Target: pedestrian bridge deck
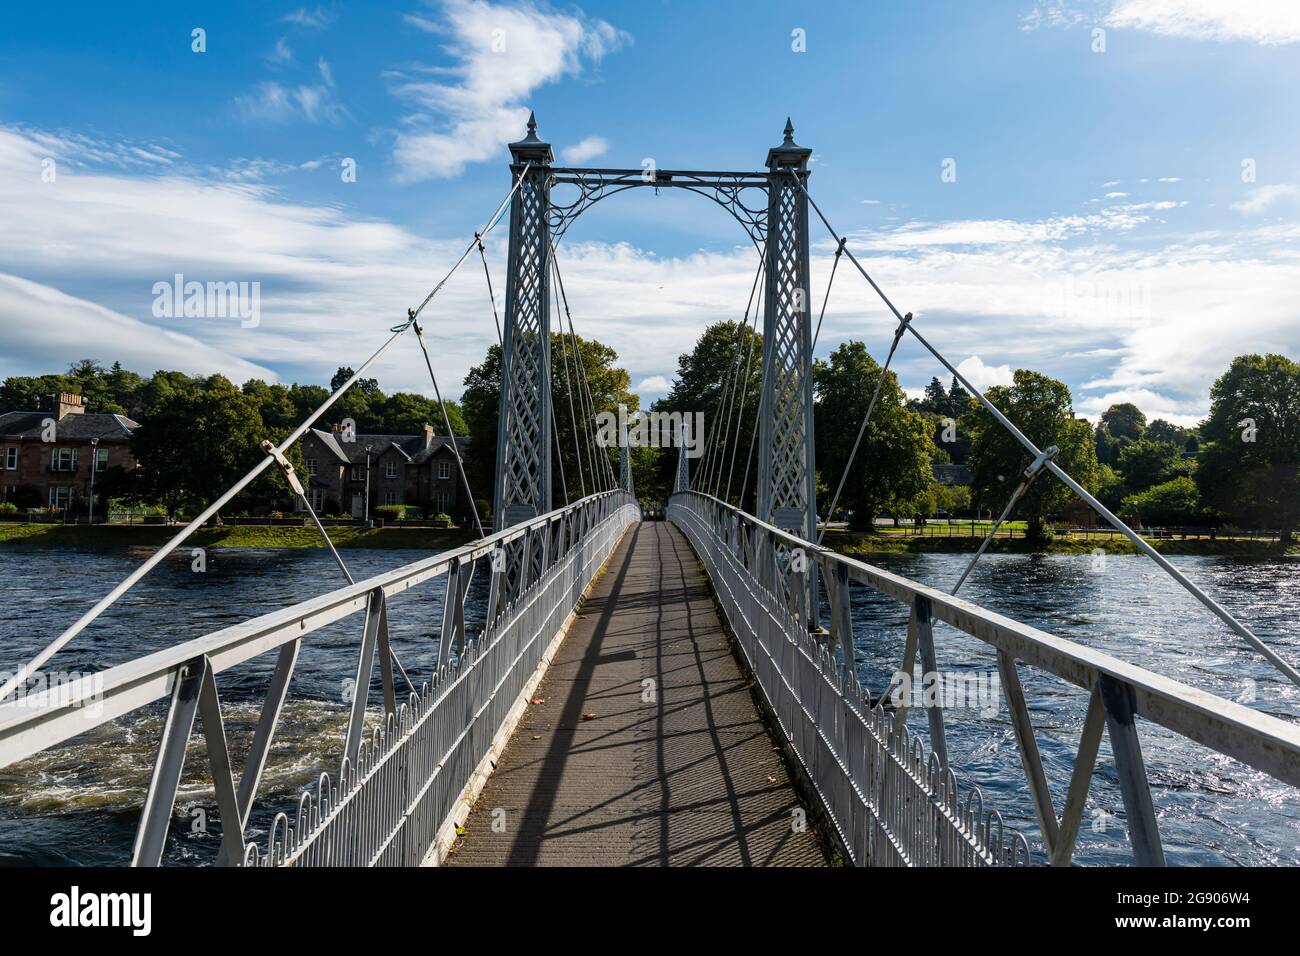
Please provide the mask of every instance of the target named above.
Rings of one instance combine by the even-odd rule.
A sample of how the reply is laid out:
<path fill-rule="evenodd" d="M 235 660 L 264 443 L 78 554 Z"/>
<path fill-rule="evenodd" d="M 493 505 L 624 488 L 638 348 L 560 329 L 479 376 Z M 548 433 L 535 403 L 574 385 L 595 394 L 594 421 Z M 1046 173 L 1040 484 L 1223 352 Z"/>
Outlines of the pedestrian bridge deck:
<path fill-rule="evenodd" d="M 446 865 L 825 865 L 825 856 L 810 826 L 800 830 L 791 825 L 801 805 L 773 740 L 762 721 L 712 600 L 706 578 L 682 532 L 666 522 L 647 522 L 632 526 L 580 610 L 525 713 L 470 814 Z"/>

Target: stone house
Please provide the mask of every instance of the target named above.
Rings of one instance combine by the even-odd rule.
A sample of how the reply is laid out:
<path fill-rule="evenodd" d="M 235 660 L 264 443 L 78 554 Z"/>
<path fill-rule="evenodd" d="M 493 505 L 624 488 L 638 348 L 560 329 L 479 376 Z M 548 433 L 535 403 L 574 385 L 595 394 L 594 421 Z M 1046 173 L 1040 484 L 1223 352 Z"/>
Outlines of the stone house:
<path fill-rule="evenodd" d="M 413 505 L 429 509 L 429 514 L 446 513 L 461 523 L 472 514 L 472 503 L 465 500 L 450 437 L 437 435 L 427 423 L 419 435 L 358 434 L 349 442 L 337 425 L 331 432 L 311 428 L 302 439 L 304 482 L 314 510 L 322 514 L 339 514 L 363 517 L 366 513 L 366 495 L 368 486 L 370 514 L 381 505 Z M 469 439 L 455 438 L 463 458 Z"/>
<path fill-rule="evenodd" d="M 119 414 L 87 412 L 81 395 L 64 393 L 51 397 L 48 410 L 0 413 L 0 500 L 8 500 L 24 506 L 85 510 L 91 495 L 92 475 L 100 478 L 111 468 L 133 469 L 137 466 L 128 444 L 139 424 Z M 96 515 L 106 514 L 101 490 L 95 489 Z"/>

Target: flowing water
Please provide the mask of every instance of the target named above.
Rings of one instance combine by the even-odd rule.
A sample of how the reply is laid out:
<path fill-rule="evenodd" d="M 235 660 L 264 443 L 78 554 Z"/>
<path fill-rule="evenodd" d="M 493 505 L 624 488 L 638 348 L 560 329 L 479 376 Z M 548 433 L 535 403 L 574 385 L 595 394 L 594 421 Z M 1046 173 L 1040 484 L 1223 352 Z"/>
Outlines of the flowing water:
<path fill-rule="evenodd" d="M 1097 568 L 1089 556 L 988 555 L 963 589 L 963 597 L 1040 628 L 1285 719 L 1300 720 L 1300 693 L 1145 558 L 1111 555 Z M 128 859 L 165 712 L 160 704 L 96 729 L 53 751 L 0 770 L 0 864 L 118 864 Z M 96 670 L 309 597 L 342 582 L 328 554 L 319 550 L 254 551 L 209 550 L 206 574 L 192 573 L 188 556 L 171 558 L 46 666 L 65 671 Z M 1300 802 L 1292 788 L 1143 721 L 1139 727 L 1168 861 L 1172 864 L 1294 865 L 1300 862 Z M 357 615 L 312 634 L 304 645 L 248 835 L 262 843 L 271 818 L 294 803 L 299 789 L 336 768 L 362 618 Z M 15 669 L 145 558 L 147 550 L 0 549 L 0 671 Z M 1287 659 L 1300 662 L 1300 562 L 1295 559 L 1173 558 Z M 976 702 L 985 708 L 947 711 L 949 757 L 964 783 L 979 783 L 990 801 L 1042 851 L 1007 712 L 998 695 Z M 1088 698 L 1081 691 L 1024 667 L 1020 672 L 1058 811 L 1068 782 Z M 863 684 L 878 692 L 888 687 L 901 655 L 908 614 L 904 606 L 861 588 L 854 588 L 853 609 L 856 655 Z M 167 863 L 201 865 L 213 861 L 221 837 L 204 823 L 214 808 L 201 734 L 195 733 L 188 756 L 165 856 Z M 1108 744 L 1103 744 L 1075 859 L 1084 864 L 1129 863 L 1121 800 Z M 394 649 L 413 678 L 429 674 L 436 658 L 442 599 L 440 579 L 392 599 L 389 620 Z M 270 654 L 218 676 L 230 746 L 239 766 L 275 659 Z M 997 673 L 988 647 L 943 625 L 935 629 L 939 669 L 989 682 Z M 945 590 L 961 571 L 965 555 L 882 555 L 877 564 Z M 427 556 L 426 552 L 357 549 L 344 554 L 357 579 Z M 469 606 L 482 610 L 485 587 L 477 578 Z M 925 717 L 917 710 L 908 724 L 924 737 Z M 370 700 L 379 700 L 377 675 Z"/>

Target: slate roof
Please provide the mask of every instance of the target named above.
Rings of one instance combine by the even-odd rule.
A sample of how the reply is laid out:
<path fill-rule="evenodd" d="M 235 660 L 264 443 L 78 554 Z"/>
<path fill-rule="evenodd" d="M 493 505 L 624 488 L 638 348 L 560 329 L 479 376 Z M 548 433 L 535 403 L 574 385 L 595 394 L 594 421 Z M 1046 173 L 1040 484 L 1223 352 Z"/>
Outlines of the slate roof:
<path fill-rule="evenodd" d="M 68 413 L 58 421 L 57 434 L 58 440 L 88 440 L 94 438 L 106 441 L 127 441 L 140 424 L 124 416 L 110 413 Z M 0 437 L 40 439 L 43 421 L 51 415 L 47 412 L 14 411 L 0 414 Z"/>
<path fill-rule="evenodd" d="M 451 439 L 446 436 L 434 436 L 431 445 L 426 449 L 424 435 L 365 434 L 357 433 L 355 442 L 340 442 L 337 434 L 313 428 L 312 433 L 334 454 L 339 462 L 351 464 L 364 464 L 366 457 L 366 447 L 371 446 L 372 461 L 391 449 L 395 449 L 408 462 L 422 464 L 439 451 L 449 445 Z M 457 436 L 456 440 L 463 454 L 470 439 Z"/>

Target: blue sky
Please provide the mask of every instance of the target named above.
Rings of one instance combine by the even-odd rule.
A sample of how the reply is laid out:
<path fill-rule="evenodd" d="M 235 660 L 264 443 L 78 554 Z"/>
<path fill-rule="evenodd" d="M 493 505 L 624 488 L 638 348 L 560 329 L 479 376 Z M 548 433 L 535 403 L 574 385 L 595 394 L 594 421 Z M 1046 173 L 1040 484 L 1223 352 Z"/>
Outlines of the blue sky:
<path fill-rule="evenodd" d="M 1207 386 L 1236 353 L 1266 349 L 1300 356 L 1300 133 L 1293 97 L 1300 84 L 1300 4 L 1262 0 L 1122 0 L 893 3 L 589 3 L 410 2 L 304 5 L 267 3 L 66 5 L 60 15 L 10 4 L 0 18 L 0 375 L 53 370 L 86 355 L 147 371 L 163 367 L 323 382 L 338 364 L 356 364 L 441 275 L 509 185 L 506 147 L 534 108 L 543 134 L 573 164 L 757 169 L 791 115 L 798 141 L 815 149 L 812 194 L 898 304 L 980 385 L 1004 381 L 1016 366 L 1040 368 L 1070 383 L 1079 409 L 1094 416 L 1113 400 L 1134 400 L 1151 414 L 1191 423 L 1205 412 Z M 756 255 L 732 219 L 699 197 L 640 190 L 594 207 L 568 234 L 560 252 L 579 330 L 614 344 L 647 400 L 665 387 L 677 357 L 708 322 L 741 314 Z M 480 269 L 465 269 L 440 297 L 431 327 L 443 386 L 452 393 L 495 335 Z M 188 279 L 261 282 L 260 323 L 154 317 L 152 286 L 180 272 Z M 856 276 L 837 277 L 818 354 L 851 337 L 880 353 L 893 325 Z M 428 390 L 414 346 L 379 367 L 384 387 Z M 904 385 L 915 391 L 940 369 L 912 345 L 897 360 Z M 829 260 L 827 236 L 815 229 L 814 300 L 820 302 Z M 497 290 L 504 288 L 504 229 L 489 249 Z M 205 51 L 192 51 L 193 29 L 204 30 Z M 956 181 L 942 181 L 944 161 L 955 160 Z M 356 182 L 339 175 L 354 160 Z"/>

